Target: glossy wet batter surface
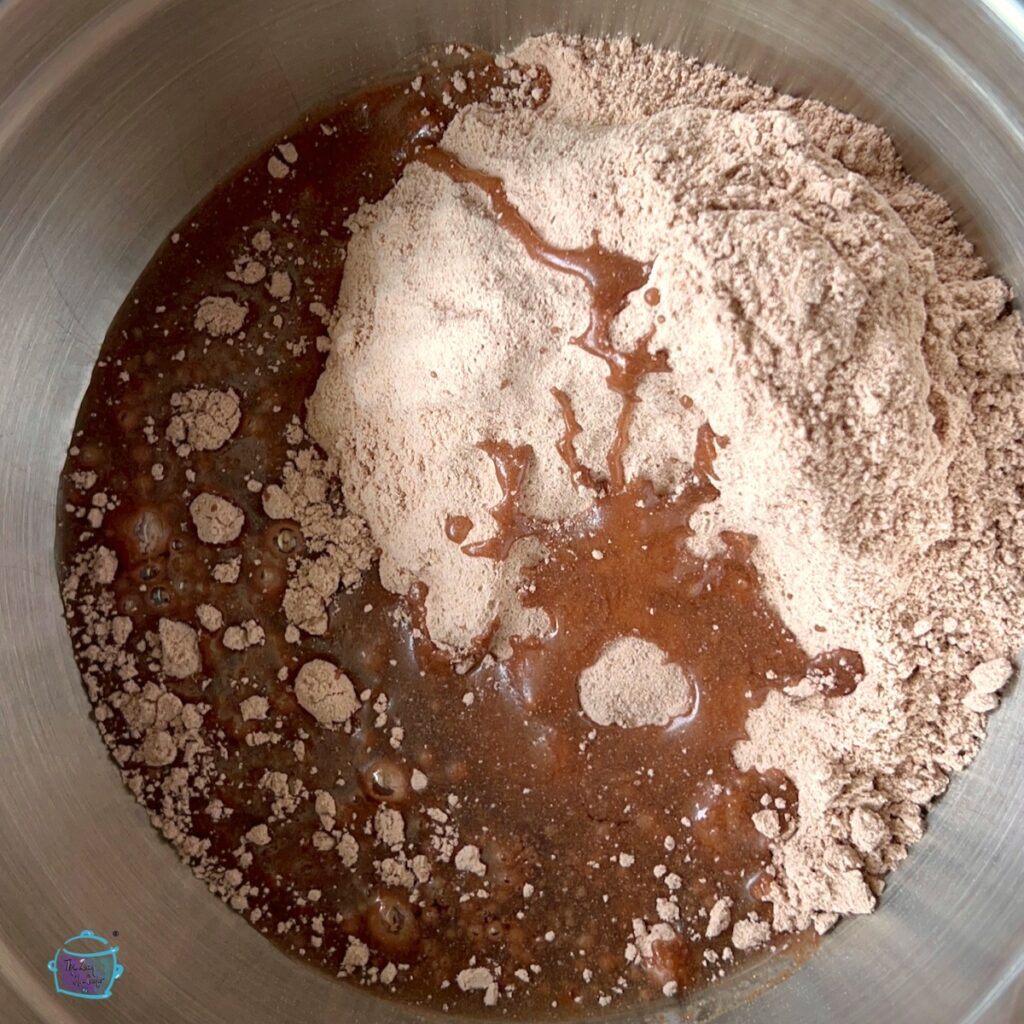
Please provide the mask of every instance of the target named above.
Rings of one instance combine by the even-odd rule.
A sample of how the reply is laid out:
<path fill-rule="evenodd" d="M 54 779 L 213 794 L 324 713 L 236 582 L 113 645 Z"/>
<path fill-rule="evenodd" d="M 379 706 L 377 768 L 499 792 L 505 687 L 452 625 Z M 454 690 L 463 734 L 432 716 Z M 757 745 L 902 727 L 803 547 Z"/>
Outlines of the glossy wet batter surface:
<path fill-rule="evenodd" d="M 796 827 L 799 796 L 785 778 L 738 772 L 730 755 L 751 706 L 816 669 L 841 693 L 856 681 L 857 657 L 841 652 L 813 666 L 764 599 L 749 555 L 754 538 L 728 534 L 724 553 L 705 560 L 686 545 L 692 512 L 714 498 L 715 437 L 706 428 L 695 438 L 693 479 L 679 494 L 661 495 L 621 469 L 638 379 L 665 368 L 653 335 L 624 355 L 611 347 L 606 329 L 631 292 L 646 287 L 646 268 L 596 245 L 574 253 L 550 248 L 515 214 L 497 181 L 464 168 L 436 146 L 457 104 L 488 95 L 510 72 L 474 55 L 424 69 L 421 95 L 404 83 L 360 94 L 320 121 L 310 121 L 223 184 L 184 221 L 142 275 L 111 327 L 80 415 L 63 480 L 59 556 L 65 580 L 101 545 L 117 554 L 113 580 L 82 585 L 67 601 L 73 640 L 102 733 L 136 795 L 202 878 L 274 942 L 309 963 L 401 998 L 438 1007 L 529 1015 L 624 1005 L 693 991 L 767 948 L 771 907 L 758 898 L 770 860 L 770 838 Z M 299 425 L 325 359 L 324 312 L 334 303 L 344 266 L 347 218 L 360 202 L 382 198 L 411 158 L 481 188 L 529 257 L 585 279 L 593 302 L 590 330 L 575 342 L 605 361 L 624 408 L 603 483 L 575 460 L 573 405 L 556 393 L 567 428 L 558 445 L 568 472 L 594 494 L 590 509 L 565 523 L 536 523 L 517 513 L 516 493 L 532 454 L 499 438 L 481 438 L 505 497 L 492 511 L 493 537 L 462 548 L 467 557 L 502 558 L 523 537 L 542 542 L 548 554 L 523 579 L 524 603 L 547 612 L 549 633 L 515 641 L 505 662 L 483 654 L 454 663 L 431 643 L 423 624 L 424 587 L 399 597 L 381 588 L 374 569 L 330 602 L 326 633 L 287 637 L 281 597 L 304 542 L 298 524 L 266 516 L 260 493 L 307 444 Z M 655 643 L 689 681 L 689 711 L 664 726 L 597 726 L 581 712 L 576 681 L 609 644 L 624 637 Z M 175 395 L 197 387 L 237 393 L 242 417 L 226 445 L 182 454 L 166 433 Z M 326 727 L 296 698 L 299 669 L 316 658 L 344 671 L 360 706 L 343 727 Z M 245 515 L 238 538 L 215 546 L 198 538 L 188 504 L 202 492 L 225 497 Z M 199 636 L 200 671 L 178 678 L 159 656 L 160 620 L 191 624 Z M 196 311 L 211 294 L 247 307 L 244 328 L 215 338 L 196 328 Z M 453 495 L 446 542 L 462 545 L 473 526 Z M 129 622 L 132 659 L 97 656 Z M 175 723 L 176 747 L 164 757 L 153 738 L 163 716 Z M 113 594 L 104 619 L 80 603 L 90 587 Z M 208 605 L 223 621 L 200 629 Z"/>

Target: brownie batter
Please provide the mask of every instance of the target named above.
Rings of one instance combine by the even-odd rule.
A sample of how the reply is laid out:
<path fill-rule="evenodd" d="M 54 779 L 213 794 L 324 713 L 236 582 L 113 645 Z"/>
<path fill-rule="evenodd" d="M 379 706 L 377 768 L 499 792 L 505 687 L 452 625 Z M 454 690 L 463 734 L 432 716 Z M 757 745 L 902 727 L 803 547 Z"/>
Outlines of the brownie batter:
<path fill-rule="evenodd" d="M 320 120 L 311 118 L 220 185 L 175 231 L 145 270 L 112 324 L 81 411 L 64 475 L 59 558 L 75 652 L 102 732 L 131 789 L 200 877 L 274 943 L 313 965 L 412 1002 L 472 1012 L 482 1003 L 513 1015 L 557 1014 L 686 994 L 770 947 L 770 842 L 795 828 L 799 811 L 796 790 L 781 774 L 738 771 L 731 756 L 749 711 L 771 690 L 816 677 L 828 693 L 850 693 L 863 669 L 853 651 L 809 659 L 762 595 L 748 535 L 727 535 L 724 554 L 699 558 L 685 544 L 694 511 L 716 500 L 714 458 L 726 440 L 703 428 L 694 439 L 694 475 L 686 487 L 667 496 L 625 473 L 622 459 L 639 378 L 666 368 L 654 338 L 644 338 L 625 356 L 608 340 L 608 325 L 634 290 L 658 306 L 646 267 L 599 245 L 575 252 L 547 246 L 509 204 L 499 182 L 464 167 L 436 145 L 455 110 L 466 102 L 541 103 L 545 74 L 460 50 L 440 56 L 414 79 L 360 93 Z M 552 627 L 544 636 L 513 640 L 511 658 L 495 660 L 483 636 L 472 658 L 454 659 L 431 642 L 423 614 L 425 586 L 399 598 L 379 585 L 366 531 L 345 509 L 302 429 L 304 407 L 326 359 L 325 322 L 344 269 L 348 215 L 387 192 L 411 159 L 482 187 L 529 257 L 583 278 L 592 300 L 590 330 L 576 343 L 608 363 L 610 387 L 626 399 L 604 481 L 580 466 L 573 446 L 579 427 L 567 395 L 555 394 L 566 423 L 557 451 L 593 500 L 588 511 L 561 523 L 538 523 L 519 513 L 516 497 L 533 452 L 499 437 L 480 437 L 503 491 L 489 539 L 463 546 L 467 557 L 501 559 L 524 537 L 543 543 L 549 555 L 523 579 L 527 606 L 543 610 Z M 579 680 L 623 637 L 658 648 L 680 683 L 677 705 L 666 723 L 631 728 L 597 724 L 580 709 Z M 311 502 L 330 511 L 331 545 L 351 553 L 350 563 L 324 591 L 322 629 L 295 630 L 281 606 L 296 567 L 315 555 L 286 485 L 289 471 L 320 482 Z M 453 497 L 443 542 L 463 545 L 474 526 Z"/>

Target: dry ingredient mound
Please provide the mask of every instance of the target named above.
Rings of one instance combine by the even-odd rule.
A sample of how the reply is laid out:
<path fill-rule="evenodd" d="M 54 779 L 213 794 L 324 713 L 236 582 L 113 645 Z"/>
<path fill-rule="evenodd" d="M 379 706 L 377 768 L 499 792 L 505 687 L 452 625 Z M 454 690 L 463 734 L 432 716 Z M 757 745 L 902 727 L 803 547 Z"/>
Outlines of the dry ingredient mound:
<path fill-rule="evenodd" d="M 586 716 L 599 725 L 615 724 L 624 727 L 668 724 L 675 719 L 689 715 L 694 709 L 694 688 L 679 666 L 667 661 L 663 652 L 653 643 L 634 637 L 625 637 L 612 642 L 604 649 L 596 662 L 580 674 L 578 684 L 580 704 Z"/>
<path fill-rule="evenodd" d="M 774 694 L 748 717 L 748 737 L 734 752 L 740 766 L 784 770 L 800 789 L 799 827 L 775 842 L 774 927 L 828 927 L 839 913 L 871 911 L 890 871 L 922 833 L 922 808 L 973 758 L 1021 640 L 1024 455 L 1021 320 L 1008 309 L 1009 287 L 987 273 L 941 199 L 907 177 L 885 132 L 819 103 L 781 95 L 712 67 L 630 43 L 546 37 L 528 40 L 512 56 L 550 71 L 551 99 L 539 110 L 467 108 L 456 117 L 441 143 L 467 166 L 501 177 L 511 202 L 551 245 L 582 248 L 594 240 L 652 266 L 648 291 L 635 293 L 612 333 L 623 348 L 653 328 L 652 348 L 667 350 L 672 370 L 642 382 L 625 469 L 668 492 L 690 479 L 694 432 L 702 421 L 730 442 L 715 464 L 722 496 L 697 524 L 696 550 L 714 552 L 725 529 L 756 535 L 755 560 L 767 593 L 809 654 L 844 646 L 861 652 L 867 675 L 852 696 L 827 699 L 810 685 Z M 388 197 L 357 212 L 332 333 L 333 349 L 309 407 L 308 430 L 329 455 L 351 512 L 363 517 L 380 552 L 381 580 L 396 593 L 426 583 L 426 624 L 435 643 L 462 652 L 498 618 L 491 649 L 503 656 L 510 637 L 547 628 L 518 598 L 521 568 L 544 554 L 538 542 L 518 543 L 506 561 L 469 557 L 445 534 L 449 516 L 471 522 L 468 543 L 492 537 L 500 487 L 480 441 L 499 440 L 535 450 L 519 507 L 550 521 L 584 510 L 592 500 L 555 448 L 565 429 L 554 387 L 569 397 L 581 428 L 575 446 L 581 461 L 600 481 L 621 398 L 605 387 L 605 364 L 569 342 L 585 330 L 589 307 L 583 282 L 535 263 L 495 218 L 484 193 L 414 161 Z"/>

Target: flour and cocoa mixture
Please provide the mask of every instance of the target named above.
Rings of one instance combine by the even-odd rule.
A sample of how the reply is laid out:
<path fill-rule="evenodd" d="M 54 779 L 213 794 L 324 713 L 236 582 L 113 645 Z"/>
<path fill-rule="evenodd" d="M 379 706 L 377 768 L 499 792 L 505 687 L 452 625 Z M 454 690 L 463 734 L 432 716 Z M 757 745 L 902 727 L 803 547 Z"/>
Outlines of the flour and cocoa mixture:
<path fill-rule="evenodd" d="M 779 95 L 715 68 L 633 44 L 548 37 L 528 40 L 506 59 L 450 48 L 411 79 L 359 95 L 279 142 L 205 200 L 155 257 L 112 327 L 85 401 L 64 476 L 62 581 L 72 640 L 100 729 L 135 796 L 201 879 L 277 944 L 336 975 L 441 1008 L 553 1013 L 685 995 L 808 930 L 825 933 L 842 914 L 872 911 L 889 872 L 922 834 L 924 808 L 974 756 L 1021 642 L 1024 456 L 1024 327 L 937 197 L 907 177 L 885 133 L 817 102 Z"/>

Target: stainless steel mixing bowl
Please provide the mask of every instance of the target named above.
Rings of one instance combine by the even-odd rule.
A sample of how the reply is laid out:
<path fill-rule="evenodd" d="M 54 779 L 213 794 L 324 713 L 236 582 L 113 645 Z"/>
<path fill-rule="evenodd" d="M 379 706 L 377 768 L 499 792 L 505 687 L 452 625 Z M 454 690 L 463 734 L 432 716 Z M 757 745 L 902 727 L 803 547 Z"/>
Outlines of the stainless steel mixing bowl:
<path fill-rule="evenodd" d="M 62 623 L 53 569 L 53 523 L 58 468 L 107 323 L 154 248 L 180 217 L 240 159 L 304 111 L 384 73 L 425 44 L 454 38 L 495 46 L 544 29 L 628 34 L 719 62 L 792 91 L 810 93 L 890 127 L 914 172 L 946 193 L 998 271 L 1020 284 L 1024 277 L 1024 11 L 1015 0 L 660 0 L 374 0 L 0 0 L 0 766 L 0 1020 L 148 1022 L 398 1022 L 432 1019 L 347 988 L 286 959 L 190 876 L 129 797 L 92 724 Z M 994 714 L 984 752 L 931 816 L 928 835 L 893 878 L 878 914 L 842 924 L 808 965 L 753 1003 L 721 1011 L 727 1021 L 941 1024 L 1024 1020 L 1024 903 L 1019 890 L 1024 871 L 1024 696 L 1018 693 Z M 116 938 L 125 972 L 107 1003 L 93 1004 L 55 994 L 47 964 L 63 941 L 85 928 Z M 706 1021 L 736 999 L 726 995 L 700 1001 L 693 1012 Z M 673 1010 L 623 1016 L 631 1021 L 681 1019 Z"/>

